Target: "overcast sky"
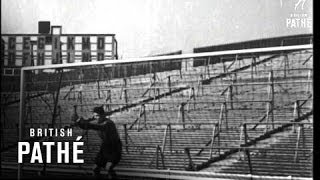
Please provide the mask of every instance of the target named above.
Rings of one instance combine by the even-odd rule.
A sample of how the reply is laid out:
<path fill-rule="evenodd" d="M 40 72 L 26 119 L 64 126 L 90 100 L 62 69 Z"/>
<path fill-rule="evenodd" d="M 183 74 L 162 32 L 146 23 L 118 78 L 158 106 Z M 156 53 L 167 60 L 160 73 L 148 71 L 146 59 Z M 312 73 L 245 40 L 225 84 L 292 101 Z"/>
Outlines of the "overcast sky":
<path fill-rule="evenodd" d="M 309 17 L 313 17 L 312 10 L 312 0 L 306 0 L 303 11 L 301 8 L 294 10 L 294 4 L 300 0 L 1 0 L 1 33 L 38 33 L 38 21 L 51 21 L 51 25 L 62 25 L 62 29 L 63 33 L 115 33 L 118 41 L 118 46 L 120 57 L 138 57 L 181 50 L 185 53 L 192 52 L 192 48 L 196 47 L 263 38 L 297 34 L 313 33 L 311 28 L 290 28 L 286 27 L 286 20 L 292 13 L 305 14 Z"/>

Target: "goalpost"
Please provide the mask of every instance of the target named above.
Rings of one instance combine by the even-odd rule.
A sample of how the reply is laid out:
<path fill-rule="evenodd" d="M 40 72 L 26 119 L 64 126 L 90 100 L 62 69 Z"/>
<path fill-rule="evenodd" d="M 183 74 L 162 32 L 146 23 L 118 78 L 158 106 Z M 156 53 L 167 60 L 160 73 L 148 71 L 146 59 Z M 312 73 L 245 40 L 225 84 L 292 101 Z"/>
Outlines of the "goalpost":
<path fill-rule="evenodd" d="M 241 90 L 240 86 L 246 84 L 261 85 L 257 82 L 252 81 L 246 82 L 237 81 L 236 73 L 243 71 L 243 77 L 249 79 L 253 76 L 260 76 L 253 72 L 253 67 L 268 60 L 274 56 L 280 56 L 287 53 L 312 49 L 312 44 L 304 45 L 275 47 L 200 53 L 164 56 L 86 62 L 25 67 L 21 69 L 19 116 L 19 142 L 28 139 L 28 128 L 38 127 L 43 128 L 62 128 L 72 124 L 71 115 L 75 113 L 80 116 L 90 118 L 90 110 L 95 106 L 103 106 L 110 116 L 119 112 L 137 115 L 137 119 L 129 120 L 119 114 L 117 123 L 130 124 L 134 127 L 141 128 L 142 124 L 147 125 L 146 116 L 150 116 L 146 112 L 164 109 L 172 109 L 174 113 L 163 119 L 178 118 L 184 127 L 187 120 L 185 112 L 195 107 L 202 108 L 207 108 L 211 102 L 205 99 L 201 99 L 209 89 L 203 90 L 203 86 L 211 83 L 217 79 L 221 80 L 222 87 L 216 87 L 223 92 L 220 99 L 211 101 L 221 102 L 221 112 L 225 112 L 227 108 L 234 108 L 235 92 Z M 268 96 L 261 95 L 261 106 L 265 106 L 265 100 L 270 100 L 272 92 L 268 85 Z M 276 71 L 273 76 L 279 71 L 278 77 L 289 70 L 286 63 L 283 69 Z M 301 79 L 301 87 L 312 84 L 310 77 L 307 81 Z M 302 73 L 312 74 L 312 66 L 306 66 Z M 177 100 L 166 98 L 170 96 L 184 96 L 184 100 Z M 21 164 L 18 164 L 18 178 L 21 178 Z M 260 74 L 268 74 L 270 71 L 261 71 Z M 256 61 L 257 57 L 263 57 L 261 61 Z M 271 116 L 268 109 L 267 117 Z M 270 81 L 260 86 L 267 85 Z M 226 116 L 224 120 L 227 126 Z"/>

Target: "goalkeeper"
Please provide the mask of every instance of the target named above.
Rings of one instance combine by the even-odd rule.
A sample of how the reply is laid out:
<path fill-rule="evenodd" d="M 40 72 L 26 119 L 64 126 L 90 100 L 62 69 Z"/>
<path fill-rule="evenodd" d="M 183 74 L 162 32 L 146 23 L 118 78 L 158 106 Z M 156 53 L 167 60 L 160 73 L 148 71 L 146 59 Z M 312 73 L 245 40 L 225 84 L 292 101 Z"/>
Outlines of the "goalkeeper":
<path fill-rule="evenodd" d="M 113 121 L 105 117 L 105 113 L 103 107 L 100 106 L 93 109 L 93 119 L 89 120 L 85 120 L 82 118 L 76 119 L 76 125 L 83 129 L 87 130 L 92 129 L 97 131 L 99 136 L 102 140 L 101 144 L 100 149 L 96 156 L 95 161 L 96 166 L 93 171 L 95 176 L 100 176 L 100 172 L 103 167 L 104 169 L 108 162 L 112 162 L 109 168 L 108 173 L 113 179 L 115 175 L 114 168 L 119 162 L 121 158 L 122 144 L 117 130 L 115 125 Z"/>

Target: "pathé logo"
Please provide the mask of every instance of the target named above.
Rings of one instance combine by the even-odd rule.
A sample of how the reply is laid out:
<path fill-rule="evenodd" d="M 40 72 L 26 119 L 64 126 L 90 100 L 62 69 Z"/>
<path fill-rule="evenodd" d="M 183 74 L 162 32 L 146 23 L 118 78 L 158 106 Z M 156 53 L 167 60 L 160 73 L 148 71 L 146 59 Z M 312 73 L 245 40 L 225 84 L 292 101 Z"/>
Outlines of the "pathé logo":
<path fill-rule="evenodd" d="M 303 9 L 307 0 L 288 0 L 286 4 L 287 5 L 291 7 L 293 9 L 294 6 L 294 12 L 290 12 L 285 22 L 286 22 L 286 27 L 289 28 L 308 28 L 308 29 L 312 28 L 312 19 L 310 15 L 309 17 L 309 12 Z M 280 0 L 281 8 L 282 6 L 282 1 L 284 0 Z M 288 3 L 291 2 L 290 4 Z"/>

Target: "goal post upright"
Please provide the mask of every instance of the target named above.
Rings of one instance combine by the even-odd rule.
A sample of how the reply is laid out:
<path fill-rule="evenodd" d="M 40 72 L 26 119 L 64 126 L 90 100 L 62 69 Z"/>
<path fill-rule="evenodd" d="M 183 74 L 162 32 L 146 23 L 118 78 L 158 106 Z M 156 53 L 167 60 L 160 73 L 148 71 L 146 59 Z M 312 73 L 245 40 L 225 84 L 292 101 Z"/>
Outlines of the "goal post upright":
<path fill-rule="evenodd" d="M 24 95 L 25 87 L 25 72 L 22 68 L 21 70 L 20 83 L 20 96 L 19 113 L 19 142 L 23 141 L 22 140 L 22 136 L 24 133 L 24 123 L 23 119 L 25 110 L 25 93 Z M 22 164 L 18 163 L 18 180 L 22 179 L 21 178 L 22 172 Z"/>

